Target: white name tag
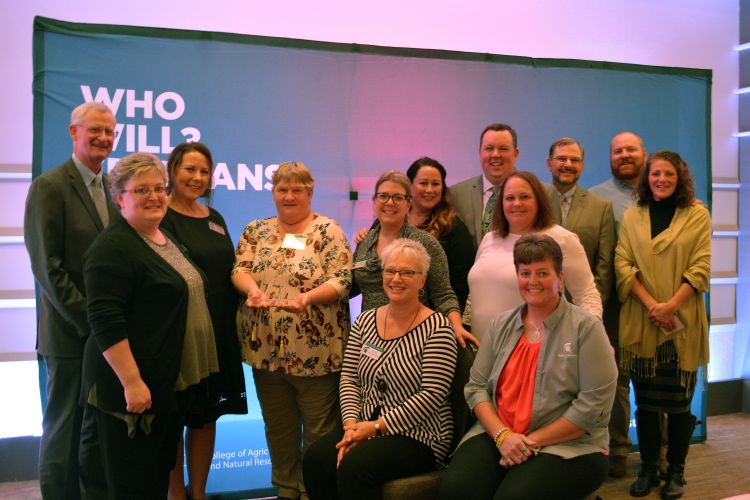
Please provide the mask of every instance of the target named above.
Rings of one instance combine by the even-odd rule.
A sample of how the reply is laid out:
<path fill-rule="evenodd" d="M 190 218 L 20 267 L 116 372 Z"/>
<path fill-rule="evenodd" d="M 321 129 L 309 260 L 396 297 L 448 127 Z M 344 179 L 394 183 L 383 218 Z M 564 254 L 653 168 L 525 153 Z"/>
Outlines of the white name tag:
<path fill-rule="evenodd" d="M 223 227 L 222 226 L 211 221 L 208 221 L 208 226 L 210 230 L 220 234 L 222 235 L 226 235 L 226 233 Z"/>
<path fill-rule="evenodd" d="M 282 243 L 282 248 L 289 249 L 304 250 L 306 242 L 306 236 L 303 234 L 286 234 Z"/>
<path fill-rule="evenodd" d="M 362 355 L 366 356 L 376 361 L 383 353 L 382 349 L 368 342 L 363 346 L 361 351 Z"/>

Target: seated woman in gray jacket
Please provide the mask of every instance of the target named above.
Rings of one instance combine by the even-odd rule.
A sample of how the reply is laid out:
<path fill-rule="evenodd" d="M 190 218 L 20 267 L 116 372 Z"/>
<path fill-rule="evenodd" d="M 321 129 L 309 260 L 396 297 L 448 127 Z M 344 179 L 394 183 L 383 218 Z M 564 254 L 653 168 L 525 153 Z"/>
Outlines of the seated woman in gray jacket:
<path fill-rule="evenodd" d="M 462 440 L 441 482 L 440 499 L 582 498 L 595 491 L 607 477 L 608 422 L 615 391 L 617 373 L 614 356 L 601 321 L 586 311 L 567 302 L 563 293 L 562 252 L 558 244 L 548 236 L 528 233 L 515 243 L 513 252 L 519 290 L 524 302 L 521 306 L 501 314 L 492 321 L 477 354 L 465 392 L 465 398 L 479 420 Z"/>

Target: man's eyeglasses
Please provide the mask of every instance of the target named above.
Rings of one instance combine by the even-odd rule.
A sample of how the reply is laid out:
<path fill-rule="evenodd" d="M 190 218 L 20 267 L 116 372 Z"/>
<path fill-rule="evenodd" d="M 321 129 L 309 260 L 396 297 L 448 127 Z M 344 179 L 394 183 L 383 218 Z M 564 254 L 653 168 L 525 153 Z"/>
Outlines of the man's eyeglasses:
<path fill-rule="evenodd" d="M 418 274 L 422 274 L 422 273 L 414 270 L 404 269 L 401 270 L 392 268 L 386 268 L 382 270 L 385 277 L 392 278 L 398 273 L 402 279 L 412 279 Z"/>
<path fill-rule="evenodd" d="M 565 163 L 569 161 L 572 165 L 578 165 L 582 163 L 582 158 L 576 157 L 556 156 L 552 158 L 560 163 Z"/>
<path fill-rule="evenodd" d="M 159 196 L 166 194 L 167 188 L 164 186 L 157 186 L 152 189 L 145 187 L 141 187 L 135 188 L 131 190 L 124 190 L 121 192 L 128 192 L 143 198 L 150 196 L 152 192 Z"/>
<path fill-rule="evenodd" d="M 77 127 L 81 127 L 85 128 L 90 135 L 94 136 L 98 136 L 103 133 L 109 137 L 115 137 L 118 135 L 116 131 L 112 129 L 108 128 L 96 127 L 85 127 L 82 125 L 76 125 Z"/>
<path fill-rule="evenodd" d="M 411 196 L 402 194 L 395 194 L 391 195 L 386 193 L 379 192 L 375 194 L 374 199 L 383 204 L 387 203 L 391 199 L 395 205 L 403 205 L 407 201 L 411 199 Z"/>

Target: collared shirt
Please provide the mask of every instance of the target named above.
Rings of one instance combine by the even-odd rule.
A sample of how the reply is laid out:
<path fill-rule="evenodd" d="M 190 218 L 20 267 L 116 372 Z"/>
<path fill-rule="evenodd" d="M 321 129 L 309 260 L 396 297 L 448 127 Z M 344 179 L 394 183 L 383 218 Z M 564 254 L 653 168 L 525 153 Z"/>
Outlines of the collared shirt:
<path fill-rule="evenodd" d="M 92 185 L 92 181 L 96 180 L 96 184 L 106 190 L 106 186 L 103 185 L 103 180 L 102 169 L 96 174 L 79 160 L 75 154 L 73 154 L 72 159 L 78 171 L 81 175 L 84 183 L 93 201 L 95 201 L 94 185 Z"/>
<path fill-rule="evenodd" d="M 487 176 L 482 175 L 483 193 L 483 200 L 482 204 L 483 210 L 487 205 L 487 203 L 492 194 L 493 190 L 496 186 L 491 183 L 486 177 Z"/>
<path fill-rule="evenodd" d="M 589 189 L 589 191 L 607 200 L 611 201 L 613 207 L 616 229 L 619 234 L 619 226 L 623 215 L 626 210 L 636 203 L 637 197 L 633 188 L 628 184 L 616 178 L 610 178 L 610 179 Z"/>

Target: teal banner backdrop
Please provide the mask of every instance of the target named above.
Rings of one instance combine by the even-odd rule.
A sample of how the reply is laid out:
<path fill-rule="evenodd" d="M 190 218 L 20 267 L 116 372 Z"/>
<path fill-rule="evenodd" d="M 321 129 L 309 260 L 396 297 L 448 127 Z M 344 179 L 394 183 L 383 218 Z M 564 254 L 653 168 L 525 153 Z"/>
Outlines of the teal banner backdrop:
<path fill-rule="evenodd" d="M 67 129 L 71 110 L 81 102 L 95 100 L 108 104 L 116 115 L 118 136 L 108 166 L 133 151 L 150 151 L 165 160 L 173 147 L 184 141 L 200 140 L 211 148 L 216 164 L 212 205 L 225 216 L 234 242 L 250 220 L 274 215 L 269 179 L 279 162 L 298 159 L 309 166 L 316 178 L 313 209 L 337 220 L 350 235 L 372 222 L 371 198 L 376 177 L 387 169 L 405 170 L 412 161 L 426 154 L 447 166 L 450 184 L 479 174 L 479 133 L 490 122 L 506 122 L 518 130 L 520 154 L 517 167 L 549 180 L 545 162 L 549 145 L 560 136 L 572 136 L 586 147 L 586 167 L 581 183 L 587 187 L 609 179 L 609 139 L 623 129 L 640 133 L 649 152 L 664 148 L 678 150 L 695 173 L 698 197 L 710 204 L 710 105 L 711 73 L 707 70 L 642 66 L 585 61 L 534 59 L 483 54 L 339 44 L 204 32 L 72 23 L 36 17 L 34 29 L 34 176 L 62 162 L 72 151 Z M 270 462 L 252 381 L 248 376 L 250 415 L 219 420 L 216 451 L 209 481 L 209 492 L 263 489 L 270 487 Z M 693 413 L 705 422 L 705 372 L 701 372 Z M 705 425 L 697 426 L 695 438 L 705 439 Z"/>

